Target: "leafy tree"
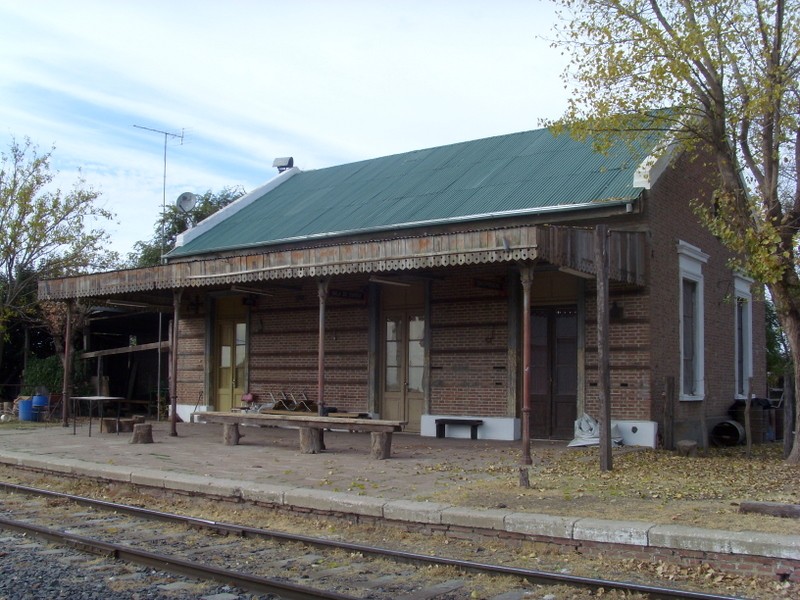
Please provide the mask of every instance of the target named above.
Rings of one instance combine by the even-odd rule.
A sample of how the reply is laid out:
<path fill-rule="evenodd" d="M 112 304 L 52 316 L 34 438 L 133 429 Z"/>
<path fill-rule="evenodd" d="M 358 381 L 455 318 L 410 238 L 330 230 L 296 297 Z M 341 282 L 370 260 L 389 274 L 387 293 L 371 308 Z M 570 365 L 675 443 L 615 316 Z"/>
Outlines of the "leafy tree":
<path fill-rule="evenodd" d="M 67 276 L 89 271 L 109 268 L 119 262 L 116 253 L 107 251 L 108 233 L 101 228 L 103 221 L 113 219 L 113 214 L 95 204 L 100 194 L 87 186 L 81 177 L 66 194 L 53 185 L 56 172 L 51 171 L 50 162 L 54 148 L 42 155 L 27 137 L 21 144 L 12 138 L 8 153 L 0 154 L 0 285 L 0 367 L 3 363 L 4 345 L 13 323 L 38 322 L 36 287 L 37 279 Z"/>
<path fill-rule="evenodd" d="M 197 203 L 191 211 L 185 212 L 174 205 L 168 206 L 156 223 L 154 236 L 148 241 L 139 241 L 134 246 L 134 251 L 128 254 L 128 265 L 133 268 L 140 268 L 158 265 L 162 262 L 162 256 L 174 248 L 177 236 L 188 229 L 244 195 L 244 189 L 238 187 L 227 187 L 215 193 L 210 190 L 197 197 Z"/>
<path fill-rule="evenodd" d="M 670 132 L 681 149 L 695 157 L 708 156 L 720 176 L 712 209 L 697 208 L 706 225 L 740 258 L 738 266 L 768 287 L 794 358 L 794 379 L 800 381 L 800 279 L 798 275 L 797 233 L 800 222 L 800 193 L 797 176 L 800 165 L 800 43 L 800 0 L 553 0 L 563 7 L 555 45 L 569 51 L 572 61 L 563 78 L 573 90 L 568 109 L 556 125 L 567 127 L 575 124 L 578 132 L 633 132 L 631 116 L 652 115 L 654 129 Z M 800 429 L 798 425 L 789 462 L 800 463 Z"/>

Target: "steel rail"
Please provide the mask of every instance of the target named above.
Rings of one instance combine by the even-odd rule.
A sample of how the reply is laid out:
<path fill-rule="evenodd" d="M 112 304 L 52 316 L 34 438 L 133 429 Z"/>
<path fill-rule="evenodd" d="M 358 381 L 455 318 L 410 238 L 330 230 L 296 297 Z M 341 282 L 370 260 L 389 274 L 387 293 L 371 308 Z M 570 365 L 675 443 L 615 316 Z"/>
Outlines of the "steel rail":
<path fill-rule="evenodd" d="M 243 537 L 252 536 L 291 542 L 298 542 L 319 547 L 332 548 L 416 564 L 451 566 L 466 571 L 519 577 L 535 583 L 546 585 L 567 585 L 595 591 L 601 588 L 606 590 L 614 589 L 626 592 L 646 594 L 653 600 L 746 600 L 742 597 L 738 597 L 662 587 L 636 583 L 595 578 L 477 562 L 423 554 L 295 534 L 193 517 L 122 504 L 59 492 L 4 482 L 0 482 L 0 489 L 67 500 L 83 505 L 166 521 L 179 522 L 191 527 L 210 529 L 219 532 Z"/>
<path fill-rule="evenodd" d="M 268 578 L 256 576 L 173 557 L 137 549 L 129 546 L 107 542 L 0 517 L 0 528 L 34 535 L 64 545 L 68 545 L 87 552 L 159 569 L 205 581 L 212 580 L 252 591 L 277 595 L 288 600 L 306 600 L 310 598 L 324 600 L 359 600 L 355 597 Z"/>

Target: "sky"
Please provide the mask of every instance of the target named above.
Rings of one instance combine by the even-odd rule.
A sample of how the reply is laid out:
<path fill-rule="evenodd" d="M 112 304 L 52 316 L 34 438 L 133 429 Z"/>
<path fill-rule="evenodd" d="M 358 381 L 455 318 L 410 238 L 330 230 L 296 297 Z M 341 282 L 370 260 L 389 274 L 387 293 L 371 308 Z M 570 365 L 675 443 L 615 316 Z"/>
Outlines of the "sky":
<path fill-rule="evenodd" d="M 556 12 L 547 0 L 297 0 L 293 2 L 266 0 L 0 0 L 0 151 L 6 153 L 12 140 L 31 139 L 43 152 L 55 147 L 52 163 L 60 190 L 67 192 L 80 177 L 101 195 L 98 202 L 117 216 L 114 222 L 103 225 L 111 234 L 111 248 L 125 257 L 137 241 L 150 239 L 163 208 L 186 190 L 198 194 L 238 186 L 249 192 L 278 174 L 271 164 L 276 157 L 291 156 L 302 171 L 409 151 L 538 128 L 542 119 L 558 118 L 566 108 L 567 97 L 561 77 L 567 59 L 549 45 Z"/>

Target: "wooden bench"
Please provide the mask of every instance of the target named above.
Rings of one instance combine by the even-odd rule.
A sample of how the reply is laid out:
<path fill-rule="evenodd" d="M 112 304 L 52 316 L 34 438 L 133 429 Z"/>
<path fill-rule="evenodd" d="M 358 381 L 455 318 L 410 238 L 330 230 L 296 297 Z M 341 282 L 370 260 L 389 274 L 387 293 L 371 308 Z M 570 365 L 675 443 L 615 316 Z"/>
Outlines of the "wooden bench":
<path fill-rule="evenodd" d="M 437 418 L 435 421 L 437 438 L 445 438 L 446 428 L 448 425 L 453 426 L 457 425 L 466 426 L 470 426 L 471 430 L 470 439 L 478 439 L 478 428 L 483 424 L 483 420 L 478 419 L 458 418 Z"/>
<path fill-rule="evenodd" d="M 285 427 L 298 429 L 301 452 L 308 454 L 317 454 L 323 449 L 322 430 L 333 428 L 371 433 L 371 457 L 378 460 L 390 458 L 392 434 L 401 431 L 405 422 L 371 419 L 330 417 L 325 417 L 308 413 L 304 414 L 268 414 L 237 412 L 196 412 L 192 416 L 201 421 L 223 424 L 223 443 L 227 445 L 238 445 L 240 437 L 239 425 L 244 424 L 263 427 Z"/>

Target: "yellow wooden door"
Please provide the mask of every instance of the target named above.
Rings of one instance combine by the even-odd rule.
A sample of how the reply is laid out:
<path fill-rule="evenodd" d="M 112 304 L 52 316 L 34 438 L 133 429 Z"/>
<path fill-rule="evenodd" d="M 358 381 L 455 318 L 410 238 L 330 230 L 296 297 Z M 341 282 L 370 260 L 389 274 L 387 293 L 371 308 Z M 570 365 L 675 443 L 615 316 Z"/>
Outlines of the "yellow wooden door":
<path fill-rule="evenodd" d="M 216 380 L 217 384 L 217 410 L 228 411 L 241 405 L 241 395 L 245 392 L 245 379 L 247 359 L 247 349 L 246 340 L 247 334 L 246 321 L 223 319 L 217 322 Z"/>

